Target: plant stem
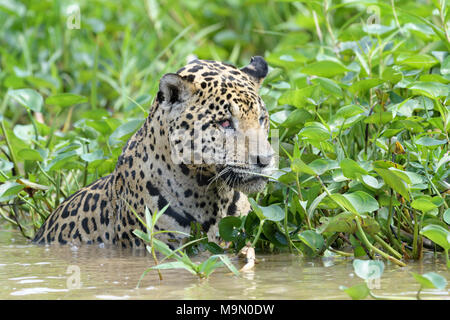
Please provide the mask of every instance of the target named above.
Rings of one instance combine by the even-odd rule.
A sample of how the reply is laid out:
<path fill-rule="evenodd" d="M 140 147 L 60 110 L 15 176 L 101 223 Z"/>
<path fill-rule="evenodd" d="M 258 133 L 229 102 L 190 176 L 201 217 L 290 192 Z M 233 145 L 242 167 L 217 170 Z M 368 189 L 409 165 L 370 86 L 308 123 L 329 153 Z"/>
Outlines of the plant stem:
<path fill-rule="evenodd" d="M 418 258 L 418 241 L 419 229 L 419 225 L 417 217 L 416 210 L 413 209 L 414 228 L 413 243 L 413 258 L 416 259 Z"/>
<path fill-rule="evenodd" d="M 18 225 L 19 224 L 15 221 L 11 219 L 5 214 L 1 208 L 0 209 L 0 215 L 7 221 L 14 225 Z"/>
<path fill-rule="evenodd" d="M 359 232 L 360 232 L 362 240 L 368 249 L 376 252 L 386 259 L 390 260 L 398 265 L 403 267 L 407 265 L 406 264 L 399 260 L 393 257 L 372 245 L 367 238 L 362 228 L 361 224 L 359 220 L 359 217 L 355 217 L 356 224 Z M 331 195 L 330 193 L 323 183 L 319 176 L 315 176 L 319 181 L 324 189 L 330 197 L 331 199 Z M 336 203 L 345 211 L 347 210 L 341 206 L 338 202 L 334 202 Z"/>
<path fill-rule="evenodd" d="M 41 166 L 39 162 L 37 162 L 35 163 L 39 166 L 38 167 L 44 175 L 57 189 L 58 190 L 59 188 L 59 191 L 64 198 L 67 198 L 67 195 L 60 189 L 58 185 L 53 178 L 49 176 Z"/>
<path fill-rule="evenodd" d="M 373 238 L 381 245 L 387 250 L 399 259 L 403 258 L 402 257 L 402 255 L 386 243 L 382 238 L 377 235 L 373 235 Z"/>
<path fill-rule="evenodd" d="M 362 228 L 361 224 L 359 220 L 359 217 L 356 217 L 355 220 L 359 232 L 360 232 L 362 240 L 366 246 L 368 248 L 374 251 L 379 254 L 386 259 L 391 261 L 395 263 L 400 266 L 404 267 L 407 265 L 406 264 L 399 260 L 391 256 L 379 249 L 372 245 L 368 239 L 367 238 Z"/>
<path fill-rule="evenodd" d="M 151 251 L 153 259 L 155 263 L 155 265 L 157 265 L 159 264 L 153 244 L 153 235 L 151 235 L 150 242 Z M 158 268 L 157 270 L 159 278 L 160 281 L 164 280 L 163 279 L 161 271 Z"/>
<path fill-rule="evenodd" d="M 298 194 L 300 200 L 303 201 L 303 198 L 301 192 L 301 187 L 300 185 L 298 173 L 296 173 L 296 182 Z M 305 216 L 309 231 L 310 230 L 312 229 L 311 223 L 309 219 L 308 213 L 306 212 Z"/>
<path fill-rule="evenodd" d="M 394 213 L 393 204 L 393 198 L 395 194 L 393 190 L 391 188 L 390 190 L 390 194 L 391 192 L 390 198 L 389 209 L 387 222 L 385 228 L 386 226 L 387 236 L 388 238 L 390 243 L 398 249 L 399 249 L 399 245 L 392 233 L 391 226 L 393 218 L 393 211 Z M 401 258 L 401 255 L 398 257 Z"/>
<path fill-rule="evenodd" d="M 10 156 L 12 161 L 14 165 L 15 170 L 15 174 L 17 174 L 22 175 L 19 168 L 17 160 L 15 157 L 15 155 L 11 144 L 8 137 L 6 129 L 4 123 L 4 119 L 1 119 L 0 124 L 1 122 L 1 127 L 4 135 L 6 144 L 10 152 Z"/>
<path fill-rule="evenodd" d="M 259 239 L 260 235 L 262 231 L 262 227 L 265 221 L 266 220 L 261 220 L 260 223 L 258 230 L 258 231 L 254 240 L 252 243 L 252 247 L 255 247 L 256 244 Z"/>
<path fill-rule="evenodd" d="M 417 300 L 421 300 L 420 295 L 421 292 L 423 288 L 423 286 L 421 285 L 416 295 Z"/>
<path fill-rule="evenodd" d="M 342 130 L 345 125 L 345 123 L 347 119 L 345 119 L 343 123 L 340 127 L 337 139 L 339 143 L 340 144 L 346 158 L 349 158 L 346 148 L 345 148 L 343 143 L 341 139 L 341 136 Z"/>
<path fill-rule="evenodd" d="M 286 239 L 288 243 L 289 247 L 289 251 L 292 255 L 293 251 L 291 241 L 288 229 L 288 207 L 289 193 L 290 189 L 288 187 L 286 191 L 285 209 L 284 226 Z"/>
<path fill-rule="evenodd" d="M 449 254 L 448 249 L 444 249 L 445 258 L 447 267 L 447 269 L 450 269 L 450 265 Z"/>
<path fill-rule="evenodd" d="M 337 46 L 337 42 L 332 30 L 331 25 L 329 18 L 329 13 L 328 0 L 325 0 L 323 4 L 324 12 L 323 12 L 325 20 L 325 24 L 328 31 L 330 35 L 332 42 L 333 50 L 338 58 L 340 58 L 339 49 Z"/>
<path fill-rule="evenodd" d="M 339 255 L 346 257 L 353 257 L 354 255 L 353 253 L 349 253 L 337 250 L 333 248 L 329 248 L 327 249 Z"/>
<path fill-rule="evenodd" d="M 445 35 L 448 42 L 450 42 L 450 37 L 447 29 L 447 25 L 444 12 L 445 10 L 445 4 L 446 0 L 442 0 L 441 2 L 440 0 L 439 7 L 440 7 L 439 10 L 442 26 L 444 30 Z"/>

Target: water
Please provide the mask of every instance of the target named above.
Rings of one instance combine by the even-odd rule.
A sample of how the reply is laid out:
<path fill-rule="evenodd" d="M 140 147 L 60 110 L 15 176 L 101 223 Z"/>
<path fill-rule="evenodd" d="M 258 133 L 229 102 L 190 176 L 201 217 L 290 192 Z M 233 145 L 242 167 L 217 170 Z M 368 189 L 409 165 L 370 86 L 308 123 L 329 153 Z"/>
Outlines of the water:
<path fill-rule="evenodd" d="M 253 272 L 245 273 L 239 278 L 232 275 L 225 268 L 221 268 L 212 274 L 208 280 L 200 280 L 185 270 L 163 270 L 163 281 L 159 281 L 156 272 L 151 271 L 143 279 L 138 289 L 136 286 L 142 274 L 152 263 L 151 258 L 139 252 L 114 248 L 104 248 L 93 245 L 87 245 L 76 248 L 65 246 L 52 246 L 48 247 L 36 246 L 24 241 L 21 235 L 16 232 L 0 231 L 0 299 L 190 299 L 348 299 L 347 295 L 338 288 L 342 285 L 351 286 L 363 281 L 353 273 L 352 258 L 331 257 L 310 259 L 288 254 L 264 255 L 256 255 L 260 261 Z M 419 287 L 409 272 L 423 273 L 433 271 L 450 280 L 450 273 L 446 268 L 443 260 L 428 256 L 420 262 L 409 262 L 407 267 L 402 268 L 386 263 L 385 271 L 380 281 L 374 284 L 374 293 L 382 295 L 414 296 Z M 426 298 L 450 299 L 450 283 L 444 290 L 430 289 L 424 290 L 422 296 Z M 244 264 L 235 258 L 231 258 L 236 267 L 240 267 Z M 201 256 L 196 258 L 203 260 L 207 256 Z"/>

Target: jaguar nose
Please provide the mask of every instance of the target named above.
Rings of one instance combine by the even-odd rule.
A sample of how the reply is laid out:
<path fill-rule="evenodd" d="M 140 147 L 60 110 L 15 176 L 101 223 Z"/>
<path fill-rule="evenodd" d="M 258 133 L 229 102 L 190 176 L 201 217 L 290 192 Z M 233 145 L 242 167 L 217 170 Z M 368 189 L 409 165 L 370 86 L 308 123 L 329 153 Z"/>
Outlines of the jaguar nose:
<path fill-rule="evenodd" d="M 273 156 L 274 155 L 258 155 L 254 156 L 251 156 L 251 164 L 254 164 L 261 168 L 263 168 L 267 167 L 270 163 Z"/>

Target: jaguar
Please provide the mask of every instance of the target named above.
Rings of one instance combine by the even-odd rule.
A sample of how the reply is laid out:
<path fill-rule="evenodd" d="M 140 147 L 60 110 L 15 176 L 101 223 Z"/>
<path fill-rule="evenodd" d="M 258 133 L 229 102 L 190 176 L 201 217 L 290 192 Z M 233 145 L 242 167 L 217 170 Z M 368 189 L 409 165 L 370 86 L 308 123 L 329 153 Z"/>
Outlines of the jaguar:
<path fill-rule="evenodd" d="M 113 172 L 82 188 L 66 199 L 53 211 L 42 225 L 33 239 L 34 243 L 43 244 L 57 243 L 66 244 L 101 243 L 136 248 L 143 247 L 143 243 L 132 231 L 136 229 L 144 229 L 143 221 L 146 208 L 152 212 L 166 208 L 155 227 L 160 233 L 162 239 L 172 248 L 178 243 L 182 243 L 184 236 L 176 231 L 189 232 L 191 223 L 198 223 L 210 239 L 218 239 L 218 222 L 225 216 L 246 215 L 251 209 L 247 195 L 264 189 L 270 174 L 275 167 L 274 149 L 268 141 L 269 121 L 266 106 L 258 93 L 262 83 L 268 72 L 268 65 L 262 57 L 254 56 L 246 67 L 239 68 L 223 62 L 195 59 L 174 73 L 168 73 L 161 77 L 158 90 L 147 117 L 142 125 L 126 143 Z"/>

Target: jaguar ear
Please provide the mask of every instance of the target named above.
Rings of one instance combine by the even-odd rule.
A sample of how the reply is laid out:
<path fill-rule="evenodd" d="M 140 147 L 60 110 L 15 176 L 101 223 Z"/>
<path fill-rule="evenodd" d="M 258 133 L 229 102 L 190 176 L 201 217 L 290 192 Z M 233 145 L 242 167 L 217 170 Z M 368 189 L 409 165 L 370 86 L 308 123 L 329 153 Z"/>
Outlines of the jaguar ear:
<path fill-rule="evenodd" d="M 251 58 L 250 64 L 245 67 L 244 67 L 240 70 L 251 76 L 258 86 L 262 83 L 263 80 L 266 76 L 268 72 L 268 66 L 265 60 L 260 56 L 255 56 Z"/>
<path fill-rule="evenodd" d="M 173 73 L 168 73 L 163 76 L 160 81 L 159 87 L 159 91 L 157 97 L 159 103 L 166 102 L 170 104 L 179 103 L 184 101 L 188 99 L 192 94 L 194 89 L 192 84 L 181 76 L 177 74 Z"/>

